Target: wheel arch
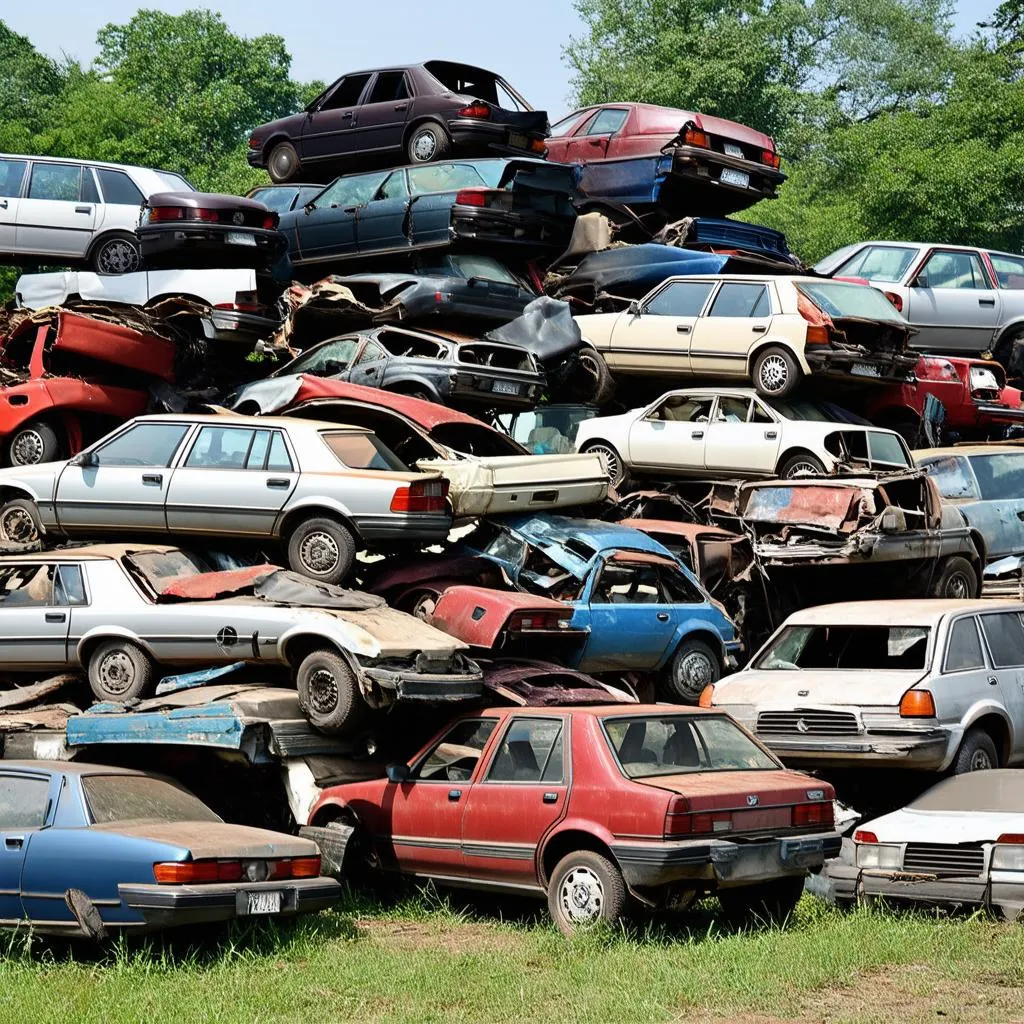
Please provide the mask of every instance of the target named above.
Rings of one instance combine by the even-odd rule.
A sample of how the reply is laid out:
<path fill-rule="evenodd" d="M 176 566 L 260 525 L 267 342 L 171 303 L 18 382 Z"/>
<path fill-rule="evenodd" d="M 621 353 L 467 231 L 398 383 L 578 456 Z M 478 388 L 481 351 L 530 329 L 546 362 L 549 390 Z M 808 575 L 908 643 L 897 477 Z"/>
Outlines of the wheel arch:
<path fill-rule="evenodd" d="M 357 813 L 343 800 L 336 797 L 326 797 L 317 803 L 313 809 L 307 824 L 316 827 L 323 827 L 333 822 L 338 822 L 357 827 L 360 823 Z"/>
<path fill-rule="evenodd" d="M 427 378 L 414 375 L 400 377 L 391 381 L 380 387 L 382 391 L 410 396 L 416 391 L 424 391 L 432 396 L 431 401 L 441 404 L 445 404 L 443 397 L 434 383 Z"/>
<path fill-rule="evenodd" d="M 135 245 L 139 252 L 141 261 L 141 246 L 137 236 L 130 228 L 122 227 L 115 227 L 102 230 L 96 237 L 91 240 L 88 248 L 83 259 L 86 262 L 91 262 L 98 247 L 113 236 L 128 236 L 134 240 Z"/>
<path fill-rule="evenodd" d="M 767 348 L 778 347 L 787 350 L 794 359 L 804 375 L 811 375 L 812 370 L 802 349 L 798 349 L 787 337 L 767 337 L 759 340 L 747 355 L 747 377 L 753 380 L 754 365 L 762 352 Z"/>
<path fill-rule="evenodd" d="M 662 667 L 671 662 L 683 644 L 690 640 L 697 640 L 708 644 L 719 658 L 720 677 L 725 671 L 727 654 L 724 643 L 720 635 L 706 623 L 689 620 L 678 627 L 673 643 L 670 646 Z"/>
<path fill-rule="evenodd" d="M 816 461 L 824 465 L 827 474 L 830 472 L 830 462 L 834 467 L 835 461 L 832 457 L 823 459 L 820 455 L 814 452 L 809 448 L 801 445 L 793 445 L 783 451 L 777 459 L 774 472 L 776 476 L 780 476 L 782 468 L 788 460 L 797 455 L 802 455 L 811 457 Z"/>
<path fill-rule="evenodd" d="M 76 653 L 79 663 L 83 668 L 87 668 L 89 661 L 97 648 L 104 642 L 112 640 L 120 640 L 129 642 L 140 648 L 154 664 L 158 664 L 159 660 L 148 643 L 132 631 L 117 626 L 106 626 L 87 632 L 77 644 Z"/>
<path fill-rule="evenodd" d="M 1012 749 L 1013 728 L 1009 718 L 1002 709 L 993 704 L 976 710 L 965 724 L 964 735 L 958 745 L 954 758 L 959 751 L 969 731 L 973 729 L 979 729 L 988 734 L 995 744 L 1001 765 L 1007 765 Z"/>
<path fill-rule="evenodd" d="M 309 500 L 290 509 L 283 514 L 277 525 L 277 535 L 286 542 L 296 527 L 303 521 L 313 518 L 326 518 L 336 520 L 350 532 L 357 543 L 361 542 L 360 533 L 349 512 L 344 506 L 336 502 L 325 503 L 322 498 Z"/>
<path fill-rule="evenodd" d="M 409 140 L 416 129 L 426 123 L 432 123 L 436 125 L 444 132 L 450 143 L 453 141 L 450 130 L 443 119 L 433 114 L 422 114 L 415 116 L 407 125 L 403 134 L 402 141 L 403 153 L 407 149 Z"/>
<path fill-rule="evenodd" d="M 282 142 L 288 142 L 295 148 L 301 164 L 301 155 L 297 141 L 292 139 L 286 134 L 282 132 L 278 132 L 270 137 L 267 141 L 262 144 L 260 151 L 261 164 L 266 169 L 268 156 L 278 144 Z"/>
<path fill-rule="evenodd" d="M 612 835 L 595 825 L 582 822 L 564 823 L 560 829 L 545 840 L 540 850 L 537 864 L 539 878 L 544 888 L 548 886 L 552 874 L 559 861 L 570 853 L 580 850 L 589 850 L 607 858 L 621 871 L 621 867 L 611 849 Z"/>

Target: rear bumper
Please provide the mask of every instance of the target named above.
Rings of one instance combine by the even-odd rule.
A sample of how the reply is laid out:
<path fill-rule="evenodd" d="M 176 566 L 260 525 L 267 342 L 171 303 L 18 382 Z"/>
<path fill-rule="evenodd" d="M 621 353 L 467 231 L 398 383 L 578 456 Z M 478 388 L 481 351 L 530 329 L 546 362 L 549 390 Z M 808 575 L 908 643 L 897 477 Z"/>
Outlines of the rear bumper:
<path fill-rule="evenodd" d="M 572 235 L 573 221 L 526 212 L 506 211 L 457 205 L 452 207 L 451 224 L 451 234 L 455 240 L 548 249 L 560 252 L 567 247 Z"/>
<path fill-rule="evenodd" d="M 202 322 L 205 337 L 210 340 L 246 343 L 266 338 L 281 326 L 281 321 L 257 315 L 230 310 L 213 309 L 209 316 L 203 317 Z"/>
<path fill-rule="evenodd" d="M 286 237 L 279 231 L 244 226 L 176 222 L 141 226 L 135 231 L 139 239 L 144 260 L 151 266 L 246 267 L 256 265 L 268 265 L 276 260 L 287 246 Z M 229 235 L 251 237 L 253 244 L 238 244 L 229 240 Z"/>
<path fill-rule="evenodd" d="M 837 831 L 743 843 L 719 839 L 612 844 L 610 848 L 618 863 L 628 884 L 634 887 L 655 887 L 679 881 L 705 882 L 717 888 L 753 884 L 789 875 L 803 875 L 822 866 L 825 860 L 838 855 L 842 840 Z"/>
<path fill-rule="evenodd" d="M 535 407 L 543 386 L 543 378 L 538 374 L 506 375 L 499 372 L 483 372 L 475 368 L 457 370 L 449 391 L 449 398 L 458 401 L 485 404 L 490 408 L 517 409 L 526 409 Z M 498 387 L 515 387 L 515 393 L 494 389 Z"/>
<path fill-rule="evenodd" d="M 403 516 L 399 514 L 383 517 L 353 516 L 361 537 L 366 541 L 438 541 L 446 539 L 451 528 L 452 518 L 448 513 L 424 514 Z"/>
<path fill-rule="evenodd" d="M 506 124 L 474 119 L 454 119 L 447 122 L 448 132 L 455 146 L 466 149 L 475 148 L 493 152 L 507 153 L 520 156 L 543 157 L 548 150 L 544 144 L 545 135 L 535 132 L 522 132 Z M 509 138 L 514 135 L 523 135 L 528 140 L 526 147 L 513 146 Z M 529 145 L 534 141 L 538 142 L 539 146 L 536 150 Z"/>
<path fill-rule="evenodd" d="M 778 186 L 786 180 L 786 174 L 758 162 L 698 147 L 683 145 L 673 149 L 672 174 L 694 181 L 711 184 L 724 190 L 742 194 L 752 193 L 768 198 L 775 197 Z M 749 174 L 749 186 L 743 186 L 721 181 L 721 171 L 726 168 Z"/>

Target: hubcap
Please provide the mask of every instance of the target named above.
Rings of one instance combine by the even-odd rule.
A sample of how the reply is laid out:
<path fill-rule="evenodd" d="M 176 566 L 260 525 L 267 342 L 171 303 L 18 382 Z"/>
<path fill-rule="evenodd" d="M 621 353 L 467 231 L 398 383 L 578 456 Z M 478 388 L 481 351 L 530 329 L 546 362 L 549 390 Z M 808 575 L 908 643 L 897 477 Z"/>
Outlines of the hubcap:
<path fill-rule="evenodd" d="M 135 669 L 132 661 L 124 651 L 115 651 L 104 657 L 100 664 L 98 674 L 104 689 L 113 694 L 122 694 L 130 688 L 135 679 Z"/>
<path fill-rule="evenodd" d="M 947 582 L 945 590 L 945 596 L 949 598 L 958 599 L 966 599 L 972 597 L 966 576 L 962 573 L 955 573 Z"/>
<path fill-rule="evenodd" d="M 776 393 L 782 390 L 787 384 L 789 375 L 789 369 L 785 359 L 781 355 L 773 354 L 766 357 L 761 365 L 759 374 L 761 386 L 764 391 L 771 393 Z"/>
<path fill-rule="evenodd" d="M 975 771 L 988 770 L 994 767 L 987 751 L 983 750 L 976 750 L 971 757 L 970 766 L 970 771 Z"/>
<path fill-rule="evenodd" d="M 680 690 L 690 696 L 699 697 L 705 687 L 713 681 L 713 667 L 708 657 L 702 652 L 695 651 L 689 653 L 679 661 L 677 672 L 677 680 Z"/>
<path fill-rule="evenodd" d="M 280 147 L 274 151 L 272 158 L 272 164 L 275 174 L 281 177 L 289 175 L 292 169 L 292 161 L 287 150 Z"/>
<path fill-rule="evenodd" d="M 113 274 L 119 274 L 133 272 L 139 267 L 139 253 L 134 245 L 123 239 L 116 239 L 104 244 L 100 251 L 97 262 L 101 272 Z"/>
<path fill-rule="evenodd" d="M 429 161 L 433 157 L 437 147 L 437 143 L 433 133 L 425 131 L 415 137 L 412 148 L 414 158 L 418 161 L 424 162 Z"/>
<path fill-rule="evenodd" d="M 327 669 L 317 669 L 311 674 L 308 685 L 310 707 L 317 713 L 323 715 L 329 714 L 337 708 L 339 701 L 339 692 L 336 680 L 332 672 Z"/>
<path fill-rule="evenodd" d="M 308 535 L 302 542 L 300 549 L 300 557 L 303 565 L 311 572 L 318 575 L 326 575 L 330 573 L 337 567 L 340 557 L 339 549 L 336 540 L 329 534 L 322 531 L 317 531 Z"/>
<path fill-rule="evenodd" d="M 20 506 L 6 510 L 0 517 L 0 538 L 8 542 L 21 543 L 31 542 L 38 539 L 38 533 L 34 522 L 30 514 Z"/>
<path fill-rule="evenodd" d="M 571 870 L 563 880 L 559 894 L 559 902 L 565 916 L 573 925 L 582 925 L 591 924 L 599 918 L 603 907 L 603 888 L 599 878 L 590 868 L 580 867 Z"/>
<path fill-rule="evenodd" d="M 41 435 L 34 429 L 28 429 L 19 433 L 11 443 L 10 452 L 12 464 L 17 465 L 33 465 L 42 462 L 45 448 L 45 442 Z"/>
<path fill-rule="evenodd" d="M 787 478 L 813 476 L 818 474 L 818 468 L 813 464 L 809 462 L 798 462 L 791 466 L 787 474 Z"/>

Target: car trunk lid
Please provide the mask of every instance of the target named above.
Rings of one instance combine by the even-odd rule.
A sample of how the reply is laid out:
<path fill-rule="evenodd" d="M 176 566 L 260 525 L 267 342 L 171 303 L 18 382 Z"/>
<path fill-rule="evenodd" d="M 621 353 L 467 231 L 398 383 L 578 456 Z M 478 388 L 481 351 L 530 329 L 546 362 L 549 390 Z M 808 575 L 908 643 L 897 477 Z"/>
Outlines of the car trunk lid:
<path fill-rule="evenodd" d="M 219 822 L 134 822 L 130 821 L 92 825 L 92 830 L 139 838 L 183 848 L 191 854 L 192 859 L 217 858 L 266 858 L 316 856 L 315 846 L 307 840 L 268 830 Z"/>

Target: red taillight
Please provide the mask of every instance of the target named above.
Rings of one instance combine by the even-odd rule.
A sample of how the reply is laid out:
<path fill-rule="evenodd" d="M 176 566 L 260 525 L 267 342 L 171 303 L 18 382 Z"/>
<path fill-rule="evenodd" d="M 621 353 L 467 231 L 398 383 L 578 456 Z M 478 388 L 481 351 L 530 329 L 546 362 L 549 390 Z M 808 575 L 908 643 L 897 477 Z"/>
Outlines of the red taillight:
<path fill-rule="evenodd" d="M 571 615 L 571 611 L 561 612 L 557 611 L 545 612 L 519 611 L 512 614 L 509 620 L 508 628 L 512 631 L 549 631 L 559 629 L 562 622 L 567 622 Z"/>
<path fill-rule="evenodd" d="M 896 311 L 902 313 L 903 309 L 903 299 L 899 294 L 885 290 L 883 293 L 887 300 L 892 304 Z"/>
<path fill-rule="evenodd" d="M 148 219 L 151 223 L 171 221 L 184 219 L 184 209 L 179 207 L 158 207 L 150 208 Z"/>
<path fill-rule="evenodd" d="M 710 142 L 707 134 L 692 124 L 686 126 L 683 135 L 683 141 L 687 145 L 703 148 L 710 148 Z"/>
<path fill-rule="evenodd" d="M 731 812 L 721 811 L 723 812 L 696 813 L 691 815 L 691 833 L 698 834 L 718 833 L 732 830 L 732 817 Z"/>
<path fill-rule="evenodd" d="M 191 216 L 190 219 L 207 222 L 218 222 L 221 216 L 217 210 L 198 208 L 190 211 Z"/>
<path fill-rule="evenodd" d="M 399 487 L 395 492 L 390 506 L 391 512 L 406 513 L 429 513 L 445 511 L 449 484 L 446 479 L 427 481 L 418 481 L 406 486 Z"/>
<path fill-rule="evenodd" d="M 264 216 L 262 223 L 263 230 L 271 230 L 277 227 L 278 219 L 278 215 L 274 213 L 269 213 Z"/>
<path fill-rule="evenodd" d="M 792 823 L 794 827 L 801 827 L 821 825 L 833 826 L 834 820 L 834 809 L 831 801 L 823 801 L 794 805 L 792 813 Z"/>
<path fill-rule="evenodd" d="M 487 199 L 492 190 L 482 189 L 464 189 L 457 192 L 455 198 L 455 204 L 464 206 L 483 207 L 487 205 Z"/>
<path fill-rule="evenodd" d="M 666 813 L 664 825 L 664 832 L 665 836 L 690 834 L 691 825 L 688 802 L 685 797 L 676 796 L 670 799 Z"/>
<path fill-rule="evenodd" d="M 490 107 L 486 103 L 478 102 L 469 105 L 459 110 L 458 114 L 461 117 L 486 119 L 490 117 L 491 111 Z"/>
<path fill-rule="evenodd" d="M 872 832 L 863 830 L 856 830 L 853 837 L 855 842 L 873 844 L 877 844 L 878 840 L 876 834 Z"/>
<path fill-rule="evenodd" d="M 321 860 L 319 856 L 300 858 L 285 858 L 274 861 L 268 862 L 268 880 L 274 880 L 305 877 L 317 877 L 320 873 Z"/>
<path fill-rule="evenodd" d="M 547 147 L 544 141 L 539 139 L 530 140 L 529 149 L 533 152 L 543 156 L 547 151 Z"/>
<path fill-rule="evenodd" d="M 248 148 L 253 149 L 259 149 L 262 145 L 262 138 L 256 135 L 251 135 L 248 141 Z"/>
<path fill-rule="evenodd" d="M 761 153 L 761 162 L 777 170 L 780 166 L 780 157 L 776 151 L 764 149 Z"/>
<path fill-rule="evenodd" d="M 196 884 L 240 881 L 242 877 L 242 865 L 240 861 L 224 861 L 211 859 L 181 862 L 154 863 L 154 877 L 158 884 Z"/>

